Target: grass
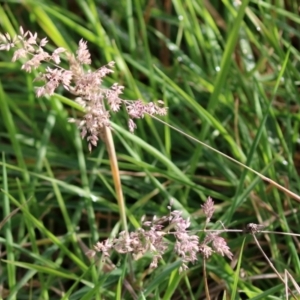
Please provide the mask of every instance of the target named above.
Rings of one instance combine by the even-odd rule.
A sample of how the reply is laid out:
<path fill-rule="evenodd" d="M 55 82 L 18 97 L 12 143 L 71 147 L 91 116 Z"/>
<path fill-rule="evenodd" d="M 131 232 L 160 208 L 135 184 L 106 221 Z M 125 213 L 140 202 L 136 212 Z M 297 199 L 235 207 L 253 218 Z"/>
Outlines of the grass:
<path fill-rule="evenodd" d="M 170 109 L 163 121 L 267 177 L 295 194 L 299 194 L 299 146 L 300 18 L 297 14 L 296 1 L 244 1 L 240 7 L 229 1 L 170 1 L 158 2 L 132 0 L 108 1 L 54 1 L 45 0 L 37 5 L 35 1 L 24 1 L 20 4 L 1 0 L 0 13 L 0 32 L 17 33 L 20 25 L 50 40 L 49 50 L 62 46 L 74 52 L 81 37 L 88 42 L 95 70 L 113 59 L 116 63 L 115 73 L 105 79 L 107 85 L 117 82 L 125 86 L 124 99 L 163 100 Z M 151 258 L 147 255 L 136 261 L 114 253 L 111 258 L 118 267 L 112 270 L 103 263 L 90 261 L 84 254 L 95 242 L 117 234 L 122 227 L 113 175 L 105 145 L 100 143 L 90 154 L 76 127 L 66 121 L 68 117 L 81 114 L 78 106 L 66 94 L 58 93 L 51 97 L 35 98 L 33 76 L 20 70 L 20 63 L 11 63 L 11 53 L 0 51 L 0 95 L 1 207 L 3 224 L 0 228 L 1 258 L 1 299 L 206 299 L 204 275 L 208 278 L 210 298 L 229 299 L 284 299 L 286 289 L 260 251 L 251 236 L 229 232 L 224 235 L 235 257 L 232 262 L 217 255 L 204 263 L 202 258 L 185 273 L 178 274 L 179 263 L 171 249 L 155 271 L 148 268 Z M 122 112 L 112 116 L 113 136 L 120 173 L 129 230 L 139 228 L 141 216 L 162 216 L 168 213 L 167 204 L 173 198 L 175 208 L 183 211 L 186 217 L 191 217 L 193 231 L 202 229 L 206 220 L 199 207 L 209 195 L 216 201 L 216 211 L 210 228 L 222 229 L 220 221 L 229 229 L 242 229 L 249 223 L 264 224 L 269 231 L 299 233 L 299 199 L 283 192 L 270 182 L 261 180 L 258 175 L 149 116 L 139 121 L 135 135 L 128 132 L 126 114 Z M 256 238 L 281 276 L 287 270 L 295 281 L 299 282 L 300 267 L 298 237 L 263 232 Z M 296 288 L 289 282 L 290 289 Z"/>

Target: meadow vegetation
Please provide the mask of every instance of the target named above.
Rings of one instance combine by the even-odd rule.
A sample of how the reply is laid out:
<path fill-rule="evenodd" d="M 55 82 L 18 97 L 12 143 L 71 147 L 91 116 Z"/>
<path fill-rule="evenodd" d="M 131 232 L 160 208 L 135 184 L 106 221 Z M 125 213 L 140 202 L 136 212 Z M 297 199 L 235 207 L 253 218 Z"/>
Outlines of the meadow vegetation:
<path fill-rule="evenodd" d="M 299 226 L 300 154 L 299 150 L 300 20 L 297 1 L 258 1 L 175 0 L 153 1 L 125 0 L 99 1 L 25 1 L 20 3 L 0 1 L 0 107 L 1 195 L 0 244 L 1 248 L 0 299 L 98 299 L 296 299 L 300 294 Z"/>

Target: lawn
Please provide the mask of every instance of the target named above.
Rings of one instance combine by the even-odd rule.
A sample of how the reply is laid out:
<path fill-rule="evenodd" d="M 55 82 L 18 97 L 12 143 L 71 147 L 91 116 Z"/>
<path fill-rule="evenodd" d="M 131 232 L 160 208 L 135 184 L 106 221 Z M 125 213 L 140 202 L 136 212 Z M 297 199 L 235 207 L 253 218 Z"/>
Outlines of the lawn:
<path fill-rule="evenodd" d="M 300 18 L 298 1 L 222 0 L 167 0 L 161 1 L 119 0 L 31 1 L 0 1 L 0 153 L 1 214 L 0 221 L 0 299 L 50 299 L 135 299 L 299 299 L 300 291 L 299 229 L 300 115 L 299 105 L 300 67 Z M 14 51 L 24 47 L 24 42 L 13 44 L 9 37 L 29 38 L 28 30 L 37 42 L 30 54 L 12 62 Z M 45 51 L 50 54 L 61 48 L 61 62 L 52 56 L 29 65 L 27 61 Z M 74 53 L 73 59 L 66 53 Z"/>

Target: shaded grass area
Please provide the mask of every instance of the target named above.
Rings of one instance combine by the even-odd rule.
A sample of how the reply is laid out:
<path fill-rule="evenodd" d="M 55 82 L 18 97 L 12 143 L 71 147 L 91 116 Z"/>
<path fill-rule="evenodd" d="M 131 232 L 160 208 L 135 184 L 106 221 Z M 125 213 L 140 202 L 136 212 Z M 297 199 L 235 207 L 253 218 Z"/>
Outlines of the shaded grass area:
<path fill-rule="evenodd" d="M 63 1 L 24 1 L 20 4 L 2 1 L 0 8 L 0 31 L 15 35 L 20 25 L 49 39 L 49 50 L 61 46 L 74 52 L 81 37 L 87 41 L 92 54 L 92 66 L 96 69 L 112 60 L 116 62 L 115 72 L 104 83 L 108 86 L 115 82 L 125 86 L 123 99 L 163 100 L 170 110 L 164 121 L 254 169 L 294 192 L 299 194 L 299 98 L 300 18 L 297 14 L 296 1 L 244 1 L 240 6 L 227 1 L 163 1 L 159 4 L 153 1 L 79 1 Z M 120 229 L 119 212 L 107 154 L 103 143 L 89 153 L 76 128 L 67 122 L 68 117 L 82 114 L 68 99 L 73 97 L 62 91 L 49 98 L 35 98 L 33 75 L 20 71 L 20 63 L 11 63 L 11 53 L 0 51 L 0 134 L 2 198 L 1 205 L 3 219 L 23 203 L 21 209 L 1 227 L 1 271 L 2 297 L 9 299 L 163 299 L 205 299 L 202 259 L 186 273 L 178 274 L 179 263 L 171 250 L 156 270 L 149 269 L 150 257 L 146 256 L 137 261 L 114 254 L 111 258 L 118 268 L 112 269 L 100 261 L 92 262 L 83 254 L 99 239 L 115 236 Z M 299 203 L 245 169 L 148 117 L 140 120 L 134 136 L 128 132 L 126 113 L 112 115 L 115 142 L 130 229 L 139 228 L 141 216 L 168 215 L 167 206 L 172 198 L 175 208 L 183 211 L 186 217 L 191 217 L 193 230 L 202 229 L 205 219 L 199 207 L 209 195 L 217 202 L 212 228 L 222 228 L 218 220 L 222 221 L 225 227 L 241 229 L 249 222 L 265 224 L 269 230 L 298 233 L 299 229 Z M 241 258 L 242 273 L 235 288 L 234 284 L 236 264 L 245 235 L 228 233 L 226 238 L 236 258 L 231 262 L 219 256 L 212 257 L 206 264 L 211 297 L 232 297 L 234 290 L 240 299 L 283 299 L 284 288 L 258 250 L 251 237 L 247 237 Z M 262 246 L 279 272 L 289 271 L 299 283 L 299 243 L 296 238 L 271 234 L 258 236 Z"/>

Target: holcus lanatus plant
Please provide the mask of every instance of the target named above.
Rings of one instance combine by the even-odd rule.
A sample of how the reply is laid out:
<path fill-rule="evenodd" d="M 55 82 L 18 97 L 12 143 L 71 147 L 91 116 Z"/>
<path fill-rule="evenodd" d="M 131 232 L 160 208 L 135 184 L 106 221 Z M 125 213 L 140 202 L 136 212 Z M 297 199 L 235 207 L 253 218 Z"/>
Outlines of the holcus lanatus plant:
<path fill-rule="evenodd" d="M 52 95 L 59 86 L 61 86 L 75 96 L 75 101 L 84 108 L 85 113 L 82 119 L 69 118 L 69 121 L 77 124 L 83 138 L 87 139 L 90 152 L 92 147 L 97 145 L 99 139 L 102 135 L 104 127 L 110 127 L 110 112 L 118 112 L 123 103 L 129 116 L 128 125 L 132 133 L 136 127 L 134 119 L 143 118 L 145 114 L 152 115 L 166 115 L 167 109 L 161 101 L 145 103 L 140 100 L 133 101 L 120 99 L 124 86 L 115 83 L 109 88 L 103 87 L 102 82 L 104 77 L 113 72 L 114 61 L 110 62 L 94 71 L 90 69 L 86 70 L 86 66 L 91 64 L 91 56 L 85 41 L 81 40 L 75 55 L 60 47 L 56 49 L 50 54 L 44 49 L 48 41 L 44 38 L 38 42 L 37 35 L 20 27 L 20 34 L 12 38 L 9 34 L 0 34 L 0 50 L 8 50 L 16 48 L 12 61 L 23 60 L 22 69 L 29 72 L 37 68 L 40 72 L 34 81 L 40 81 L 44 84 L 36 88 L 36 95 L 40 97 L 46 95 Z M 182 261 L 180 272 L 188 269 L 188 263 L 196 263 L 199 253 L 207 260 L 214 252 L 232 259 L 232 254 L 224 238 L 220 237 L 220 232 L 208 233 L 202 242 L 199 242 L 199 237 L 189 231 L 190 220 L 182 218 L 182 212 L 171 209 L 171 203 L 168 208 L 170 214 L 159 218 L 155 217 L 150 221 L 142 221 L 143 227 L 134 232 L 129 233 L 125 231 L 121 232 L 117 238 L 96 243 L 93 250 L 88 251 L 87 255 L 95 256 L 97 252 L 101 252 L 104 258 L 108 258 L 112 249 L 120 253 L 131 253 L 136 260 L 149 251 L 153 256 L 151 267 L 155 268 L 162 257 L 169 247 L 165 236 L 169 234 L 175 237 L 174 251 Z M 214 203 L 210 197 L 202 207 L 206 218 L 206 226 L 214 213 Z M 67 60 L 70 68 L 66 69 L 60 65 L 62 59 Z M 171 228 L 170 232 L 165 230 L 166 225 Z"/>

